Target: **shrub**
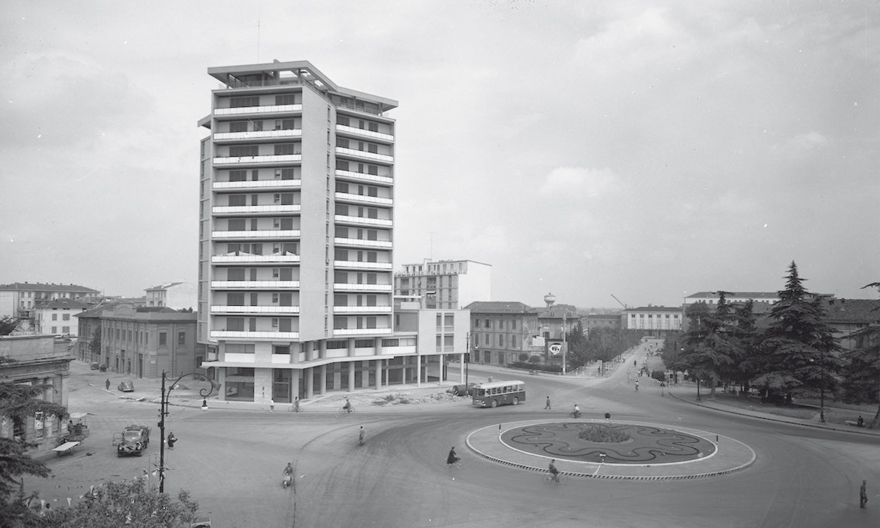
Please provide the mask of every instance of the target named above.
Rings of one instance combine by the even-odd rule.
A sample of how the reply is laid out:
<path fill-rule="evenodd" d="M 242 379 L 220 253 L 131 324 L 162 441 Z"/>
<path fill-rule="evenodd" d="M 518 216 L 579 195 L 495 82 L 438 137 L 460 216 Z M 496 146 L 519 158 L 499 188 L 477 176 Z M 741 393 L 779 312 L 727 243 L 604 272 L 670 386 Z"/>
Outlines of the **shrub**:
<path fill-rule="evenodd" d="M 604 425 L 590 425 L 582 428 L 578 435 L 579 438 L 586 441 L 600 443 L 620 443 L 630 440 L 630 435 L 623 431 Z"/>

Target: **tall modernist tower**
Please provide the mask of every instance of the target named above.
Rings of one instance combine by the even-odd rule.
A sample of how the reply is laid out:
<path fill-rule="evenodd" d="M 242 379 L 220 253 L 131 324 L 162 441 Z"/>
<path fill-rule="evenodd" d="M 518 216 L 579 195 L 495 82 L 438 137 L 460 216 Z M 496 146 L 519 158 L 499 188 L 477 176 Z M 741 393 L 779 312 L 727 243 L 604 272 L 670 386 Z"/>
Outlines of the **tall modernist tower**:
<path fill-rule="evenodd" d="M 393 338 L 392 276 L 395 121 L 385 114 L 398 106 L 393 100 L 340 87 L 306 60 L 275 63 L 208 68 L 208 73 L 221 83 L 212 93 L 211 114 L 198 122 L 211 132 L 201 143 L 198 314 L 198 340 L 208 346 L 207 368 L 214 368 L 222 388 L 221 399 L 283 402 L 327 391 L 409 381 L 415 373 L 405 355 L 415 350 L 415 338 Z"/>

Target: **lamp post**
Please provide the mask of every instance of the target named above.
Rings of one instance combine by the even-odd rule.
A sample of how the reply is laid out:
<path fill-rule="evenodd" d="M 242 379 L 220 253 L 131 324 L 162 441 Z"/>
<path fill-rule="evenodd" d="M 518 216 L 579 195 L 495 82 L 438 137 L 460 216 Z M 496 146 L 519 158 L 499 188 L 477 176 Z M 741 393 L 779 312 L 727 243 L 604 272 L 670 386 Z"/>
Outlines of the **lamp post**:
<path fill-rule="evenodd" d="M 168 414 L 167 408 L 169 403 L 170 394 L 180 380 L 188 376 L 192 376 L 196 379 L 207 381 L 211 383 L 210 389 L 203 388 L 199 389 L 199 395 L 204 399 L 201 408 L 204 411 L 208 409 L 206 398 L 212 394 L 215 385 L 203 375 L 196 373 L 187 373 L 180 376 L 172 382 L 166 393 L 166 374 L 163 369 L 161 381 L 160 418 L 158 425 L 160 432 L 159 484 L 159 492 L 164 494 L 164 484 L 165 468 L 164 464 L 165 428 L 165 418 Z"/>
<path fill-rule="evenodd" d="M 822 377 L 821 376 L 820 399 L 820 423 L 825 423 L 824 408 L 824 389 L 826 377 L 825 375 L 824 352 L 824 348 L 820 350 L 820 357 L 821 365 L 820 365 Z"/>

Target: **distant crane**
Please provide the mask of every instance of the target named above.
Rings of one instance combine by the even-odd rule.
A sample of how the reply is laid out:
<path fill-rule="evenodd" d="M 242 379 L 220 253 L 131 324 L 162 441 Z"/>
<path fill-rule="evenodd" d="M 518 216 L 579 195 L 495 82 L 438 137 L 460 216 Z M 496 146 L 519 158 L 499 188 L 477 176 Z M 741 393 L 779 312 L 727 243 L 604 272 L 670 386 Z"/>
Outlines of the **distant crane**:
<path fill-rule="evenodd" d="M 610 295 L 620 304 L 625 308 L 623 309 L 629 309 L 629 308 L 626 304 L 621 301 L 615 296 L 612 294 Z"/>

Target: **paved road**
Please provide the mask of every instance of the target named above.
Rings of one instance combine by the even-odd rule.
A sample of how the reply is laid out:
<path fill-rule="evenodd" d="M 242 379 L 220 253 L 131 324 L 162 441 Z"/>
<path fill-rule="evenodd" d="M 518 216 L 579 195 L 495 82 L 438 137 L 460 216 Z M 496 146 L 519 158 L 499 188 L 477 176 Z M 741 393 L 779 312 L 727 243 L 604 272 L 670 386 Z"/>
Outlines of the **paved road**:
<path fill-rule="evenodd" d="M 719 412 L 660 395 L 657 388 L 643 386 L 637 394 L 626 379 L 625 364 L 609 378 L 599 380 L 526 375 L 529 399 L 519 406 L 474 410 L 465 399 L 450 403 L 403 405 L 381 408 L 359 403 L 356 414 L 337 416 L 338 400 L 307 405 L 301 414 L 214 409 L 204 412 L 188 407 L 173 407 L 167 425 L 181 439 L 174 450 L 166 453 L 169 467 L 165 490 L 188 489 L 218 527 L 268 526 L 273 527 L 415 527 L 446 526 L 487 528 L 504 526 L 687 527 L 839 527 L 880 525 L 880 498 L 875 497 L 867 509 L 858 509 L 858 485 L 867 478 L 871 497 L 880 492 L 880 453 L 878 437 L 773 422 Z M 465 439 L 470 431 L 493 424 L 546 417 L 563 418 L 575 401 L 591 417 L 611 412 L 615 419 L 645 421 L 717 432 L 749 444 L 759 455 L 753 467 L 730 475 L 698 480 L 651 482 L 572 479 L 560 486 L 544 480 L 543 475 L 491 462 L 466 450 Z M 126 423 L 139 421 L 155 427 L 159 405 L 118 400 L 100 387 L 90 387 L 76 397 L 90 396 L 96 415 L 91 418 L 93 433 L 77 456 L 49 460 L 55 479 L 39 482 L 44 497 L 63 499 L 106 479 L 131 478 L 149 468 L 152 458 L 116 459 L 110 443 L 111 432 Z M 285 490 L 280 487 L 281 471 L 288 460 L 297 468 L 294 488 Z M 514 377 L 505 372 L 471 366 L 471 378 Z M 453 444 L 463 460 L 463 469 L 448 469 L 443 461 Z M 367 444 L 359 447 L 356 434 L 361 424 L 367 429 Z M 555 406 L 552 411 L 542 410 L 547 394 Z M 158 454 L 158 445 L 150 445 L 150 454 Z M 641 363 L 644 350 L 635 352 Z"/>

